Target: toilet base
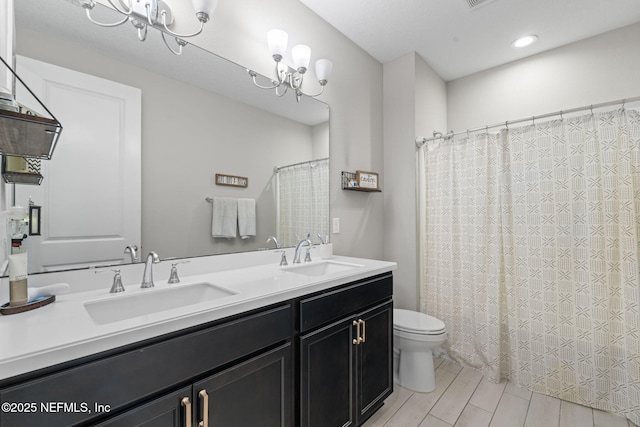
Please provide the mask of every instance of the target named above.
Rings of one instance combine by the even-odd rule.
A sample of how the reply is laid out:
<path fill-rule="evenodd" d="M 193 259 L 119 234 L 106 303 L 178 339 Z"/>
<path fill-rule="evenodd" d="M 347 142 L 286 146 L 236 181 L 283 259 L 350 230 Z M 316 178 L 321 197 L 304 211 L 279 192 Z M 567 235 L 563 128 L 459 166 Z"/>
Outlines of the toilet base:
<path fill-rule="evenodd" d="M 423 352 L 400 351 L 399 364 L 398 381 L 401 386 L 417 392 L 430 392 L 436 389 L 435 376 L 432 351 Z"/>

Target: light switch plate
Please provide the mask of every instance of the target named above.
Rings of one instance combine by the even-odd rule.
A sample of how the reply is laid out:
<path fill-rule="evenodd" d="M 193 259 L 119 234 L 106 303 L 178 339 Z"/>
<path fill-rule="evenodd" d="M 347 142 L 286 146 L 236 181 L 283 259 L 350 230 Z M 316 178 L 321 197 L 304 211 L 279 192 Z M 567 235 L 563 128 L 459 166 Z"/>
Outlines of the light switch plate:
<path fill-rule="evenodd" d="M 340 230 L 340 222 L 339 218 L 333 218 L 333 222 L 332 226 L 333 234 L 339 234 Z"/>

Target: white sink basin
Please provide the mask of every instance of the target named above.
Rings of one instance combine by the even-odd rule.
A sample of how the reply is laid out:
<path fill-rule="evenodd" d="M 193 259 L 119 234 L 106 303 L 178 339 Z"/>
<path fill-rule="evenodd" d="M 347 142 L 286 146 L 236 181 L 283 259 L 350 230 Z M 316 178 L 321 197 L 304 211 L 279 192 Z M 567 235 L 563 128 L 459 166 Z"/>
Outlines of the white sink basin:
<path fill-rule="evenodd" d="M 126 293 L 115 295 L 109 298 L 95 301 L 84 302 L 85 309 L 96 324 L 104 324 L 159 312 L 207 301 L 223 298 L 237 294 L 236 292 L 205 282 L 192 284 L 178 284 L 167 288 L 149 289 L 131 294 Z"/>
<path fill-rule="evenodd" d="M 308 264 L 301 264 L 283 268 L 283 271 L 310 276 L 321 276 L 344 272 L 356 268 L 363 267 L 362 265 L 332 261 L 321 261 Z"/>

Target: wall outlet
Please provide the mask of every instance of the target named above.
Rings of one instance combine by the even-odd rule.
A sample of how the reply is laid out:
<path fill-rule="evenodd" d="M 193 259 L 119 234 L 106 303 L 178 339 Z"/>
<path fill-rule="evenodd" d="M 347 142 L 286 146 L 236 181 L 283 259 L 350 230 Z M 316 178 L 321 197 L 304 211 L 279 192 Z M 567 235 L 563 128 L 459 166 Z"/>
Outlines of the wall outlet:
<path fill-rule="evenodd" d="M 333 234 L 339 234 L 340 230 L 340 222 L 339 218 L 333 218 L 332 226 L 332 230 Z"/>

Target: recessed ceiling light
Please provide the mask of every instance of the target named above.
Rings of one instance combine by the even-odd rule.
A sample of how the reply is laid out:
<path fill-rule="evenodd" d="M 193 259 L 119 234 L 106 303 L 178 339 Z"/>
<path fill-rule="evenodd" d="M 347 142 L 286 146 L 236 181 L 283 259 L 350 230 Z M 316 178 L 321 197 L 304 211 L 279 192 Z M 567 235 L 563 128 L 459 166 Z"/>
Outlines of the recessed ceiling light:
<path fill-rule="evenodd" d="M 512 43 L 513 48 L 514 47 L 519 48 L 523 47 L 528 46 L 536 42 L 538 38 L 536 35 L 530 35 L 519 38 Z"/>

